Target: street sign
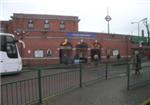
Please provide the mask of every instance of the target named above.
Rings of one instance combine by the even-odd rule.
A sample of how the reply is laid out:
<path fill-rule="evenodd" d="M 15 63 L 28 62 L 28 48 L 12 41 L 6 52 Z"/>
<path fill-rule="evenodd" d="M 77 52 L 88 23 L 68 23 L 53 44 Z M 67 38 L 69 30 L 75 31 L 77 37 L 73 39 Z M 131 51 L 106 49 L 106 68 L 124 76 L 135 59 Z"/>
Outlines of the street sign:
<path fill-rule="evenodd" d="M 111 19 L 111 18 L 108 14 L 105 18 L 106 21 L 110 21 Z"/>

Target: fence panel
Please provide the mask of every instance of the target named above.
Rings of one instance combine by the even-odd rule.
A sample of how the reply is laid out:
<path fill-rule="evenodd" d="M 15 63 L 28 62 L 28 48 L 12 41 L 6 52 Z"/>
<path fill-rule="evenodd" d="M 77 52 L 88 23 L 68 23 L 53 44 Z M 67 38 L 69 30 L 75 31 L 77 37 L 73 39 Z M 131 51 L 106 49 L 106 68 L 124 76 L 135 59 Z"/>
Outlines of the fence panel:
<path fill-rule="evenodd" d="M 97 80 L 98 79 L 106 79 L 119 76 L 126 76 L 127 69 L 127 65 L 126 60 L 121 60 L 123 61 L 110 61 L 100 62 L 95 65 L 95 63 L 94 62 L 89 64 L 83 64 L 82 67 L 82 82 L 86 83 Z"/>
<path fill-rule="evenodd" d="M 20 75 L 17 75 L 19 79 L 20 78 L 24 78 L 24 80 L 19 80 L 13 79 L 16 81 L 14 82 L 10 81 L 12 82 L 6 83 L 5 79 L 3 82 L 5 83 L 1 84 L 1 101 L 2 105 L 26 105 L 26 104 L 39 102 L 41 103 L 43 98 L 60 94 L 71 89 L 73 89 L 79 87 L 80 81 L 79 76 L 80 78 L 80 70 L 78 66 L 78 68 L 70 69 L 55 69 L 35 70 L 31 71 L 21 72 Z"/>
<path fill-rule="evenodd" d="M 53 74 L 44 76 L 43 75 L 41 79 L 42 83 L 41 81 L 42 91 L 42 95 L 43 99 L 45 97 L 52 96 L 63 93 L 64 92 L 67 90 L 70 90 L 68 89 L 79 87 L 80 82 L 79 79 L 79 69 L 74 69 L 76 70 L 70 70 L 63 72 L 59 72 L 61 73 Z"/>
<path fill-rule="evenodd" d="M 150 83 L 150 61 L 144 61 L 146 62 L 142 62 L 141 65 L 141 70 L 140 68 L 139 73 L 136 73 L 136 72 L 135 68 L 136 70 L 135 65 L 134 63 L 130 63 L 129 66 L 129 71 L 128 69 L 129 73 L 128 78 L 129 79 L 128 83 L 129 81 L 128 86 L 129 84 L 128 88 L 130 88 L 128 89 L 138 87 L 144 85 L 148 83 Z"/>
<path fill-rule="evenodd" d="M 23 80 L 10 83 L 2 84 L 1 87 L 1 99 L 2 105 L 22 105 L 27 104 L 31 102 L 39 100 L 38 99 L 38 83 L 37 78 L 32 78 L 34 79 Z"/>

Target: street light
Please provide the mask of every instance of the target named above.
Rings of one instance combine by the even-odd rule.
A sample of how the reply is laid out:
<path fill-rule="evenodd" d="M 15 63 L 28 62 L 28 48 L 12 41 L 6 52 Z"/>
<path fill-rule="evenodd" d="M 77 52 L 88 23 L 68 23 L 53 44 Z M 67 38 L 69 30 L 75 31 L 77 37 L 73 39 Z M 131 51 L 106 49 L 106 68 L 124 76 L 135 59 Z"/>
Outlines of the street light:
<path fill-rule="evenodd" d="M 140 22 L 131 22 L 131 24 L 137 24 L 138 30 L 138 36 L 140 36 L 140 27 L 139 26 Z"/>
<path fill-rule="evenodd" d="M 148 39 L 147 43 L 148 41 L 148 45 L 150 45 L 150 34 L 149 27 L 148 20 L 149 19 L 146 18 L 142 19 L 144 25 L 145 25 L 147 32 L 148 36 L 147 41 Z"/>
<path fill-rule="evenodd" d="M 138 30 L 138 36 L 140 36 L 140 22 L 144 22 L 148 19 L 146 18 L 144 18 L 139 21 L 135 22 L 131 22 L 131 24 L 137 24 Z"/>

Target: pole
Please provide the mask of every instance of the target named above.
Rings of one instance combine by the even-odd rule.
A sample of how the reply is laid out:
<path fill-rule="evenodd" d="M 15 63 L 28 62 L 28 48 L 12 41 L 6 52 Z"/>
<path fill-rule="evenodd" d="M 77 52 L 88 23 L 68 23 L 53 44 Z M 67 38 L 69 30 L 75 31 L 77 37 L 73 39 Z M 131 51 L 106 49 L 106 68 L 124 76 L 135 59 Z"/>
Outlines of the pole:
<path fill-rule="evenodd" d="M 109 22 L 111 19 L 111 17 L 109 15 L 109 9 L 107 7 L 107 17 L 106 15 L 105 19 L 107 22 L 107 23 L 108 35 L 110 32 L 110 27 Z"/>
<path fill-rule="evenodd" d="M 126 38 L 127 50 L 127 62 L 126 60 L 127 68 L 127 72 L 126 70 L 127 74 L 127 90 L 129 90 L 130 86 L 130 75 L 129 62 L 129 40 L 127 36 Z"/>
<path fill-rule="evenodd" d="M 38 70 L 38 85 L 39 97 L 39 102 L 41 105 L 42 101 L 42 93 L 41 80 L 41 70 Z"/>
<path fill-rule="evenodd" d="M 129 65 L 130 65 L 127 61 L 127 90 L 131 89 L 130 88 L 130 70 Z"/>
<path fill-rule="evenodd" d="M 110 29 L 109 22 L 108 20 L 108 35 L 110 33 Z"/>
<path fill-rule="evenodd" d="M 80 87 L 82 87 L 82 63 L 80 62 L 79 66 L 80 64 L 80 82 L 79 80 L 80 84 Z"/>
<path fill-rule="evenodd" d="M 108 61 L 106 61 L 105 70 L 105 78 L 107 81 L 108 77 Z"/>
<path fill-rule="evenodd" d="M 139 22 L 137 23 L 138 25 L 138 36 L 140 36 L 140 29 Z"/>
<path fill-rule="evenodd" d="M 148 45 L 150 45 L 150 36 L 149 27 L 147 23 L 146 26 L 148 37 Z"/>

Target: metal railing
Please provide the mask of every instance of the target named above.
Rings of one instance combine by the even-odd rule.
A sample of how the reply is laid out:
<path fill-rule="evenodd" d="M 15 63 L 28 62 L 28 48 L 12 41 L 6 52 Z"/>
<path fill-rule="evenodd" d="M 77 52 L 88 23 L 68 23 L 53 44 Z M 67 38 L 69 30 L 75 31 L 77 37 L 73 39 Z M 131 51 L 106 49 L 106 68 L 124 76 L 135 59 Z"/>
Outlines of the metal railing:
<path fill-rule="evenodd" d="M 145 85 L 146 84 L 150 83 L 150 61 L 145 61 L 141 63 L 141 68 L 139 68 L 139 72 L 136 72 L 136 68 L 135 63 L 128 63 L 127 72 L 127 80 L 128 78 L 127 84 L 127 88 L 130 89 Z"/>
<path fill-rule="evenodd" d="M 8 83 L 5 83 L 1 84 L 1 104 L 4 105 L 25 105 L 31 103 L 42 103 L 42 99 L 46 98 L 45 97 L 57 95 L 74 88 L 76 88 L 80 86 L 79 75 L 79 69 L 75 69 L 77 70 L 72 70 L 61 72 L 49 74 L 45 74 L 44 72 L 50 70 L 35 70 L 34 73 L 36 73 L 36 77 L 35 75 L 33 78 L 22 80 L 17 81 Z M 32 71 L 28 71 L 26 72 L 21 72 L 23 73 L 34 72 Z"/>
<path fill-rule="evenodd" d="M 1 85 L 1 104 L 4 105 L 25 105 L 33 103 L 42 103 L 43 100 L 47 97 L 52 97 L 74 89 L 93 82 L 94 81 L 101 79 L 107 79 L 120 76 L 126 76 L 128 69 L 127 69 L 129 65 L 126 61 L 113 62 L 108 61 L 104 62 L 98 63 L 98 65 L 90 64 L 67 65 L 68 66 L 56 68 L 45 68 L 43 69 L 41 68 L 37 70 L 34 68 L 36 70 L 25 70 L 20 73 L 20 75 L 15 75 L 22 78 L 24 78 L 23 79 L 7 83 L 3 82 Z M 131 74 L 129 71 L 130 77 L 129 75 L 130 80 L 129 83 L 131 87 Z"/>

